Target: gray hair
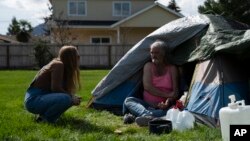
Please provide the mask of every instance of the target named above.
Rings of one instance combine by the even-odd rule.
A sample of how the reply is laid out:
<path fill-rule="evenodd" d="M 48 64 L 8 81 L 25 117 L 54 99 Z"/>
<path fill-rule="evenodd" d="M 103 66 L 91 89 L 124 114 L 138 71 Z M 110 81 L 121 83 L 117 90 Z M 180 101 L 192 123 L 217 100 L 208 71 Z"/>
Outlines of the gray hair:
<path fill-rule="evenodd" d="M 150 48 L 155 48 L 156 47 L 161 49 L 162 50 L 162 54 L 163 52 L 165 57 L 166 53 L 168 46 L 166 43 L 160 40 L 157 40 L 151 44 Z"/>
<path fill-rule="evenodd" d="M 167 44 L 164 42 L 160 40 L 157 40 L 151 44 L 151 47 L 159 47 L 163 48 L 167 47 Z"/>
<path fill-rule="evenodd" d="M 170 58 L 171 54 L 170 53 L 170 49 L 168 45 L 163 41 L 159 40 L 157 40 L 151 44 L 150 48 L 155 48 L 156 47 L 161 49 L 163 51 L 161 52 L 165 59 L 164 61 L 167 63 L 171 62 L 170 61 Z"/>

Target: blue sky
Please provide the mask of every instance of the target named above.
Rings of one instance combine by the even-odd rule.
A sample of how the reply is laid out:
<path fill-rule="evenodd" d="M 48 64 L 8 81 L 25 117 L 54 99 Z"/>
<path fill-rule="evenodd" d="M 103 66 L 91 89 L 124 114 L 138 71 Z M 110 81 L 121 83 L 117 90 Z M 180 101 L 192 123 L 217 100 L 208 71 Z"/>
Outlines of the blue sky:
<path fill-rule="evenodd" d="M 41 23 L 43 23 L 42 17 L 44 17 L 50 14 L 49 10 L 48 9 L 49 0 L 0 0 L 0 34 L 1 34 L 5 35 L 8 27 L 11 22 L 11 20 L 14 16 L 18 19 L 16 20 L 22 20 L 20 19 L 26 20 L 31 23 L 33 27 Z M 202 5 L 205 0 L 175 0 L 177 4 L 181 9 L 181 13 L 186 16 L 194 15 L 198 13 L 197 10 L 198 5 Z M 170 0 L 158 0 L 163 3 L 168 4 Z"/>

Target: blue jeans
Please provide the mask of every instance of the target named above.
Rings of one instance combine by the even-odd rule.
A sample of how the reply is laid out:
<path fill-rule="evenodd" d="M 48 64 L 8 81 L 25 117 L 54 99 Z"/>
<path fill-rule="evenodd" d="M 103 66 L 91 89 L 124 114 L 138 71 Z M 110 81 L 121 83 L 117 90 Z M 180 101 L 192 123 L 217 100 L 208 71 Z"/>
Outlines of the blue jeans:
<path fill-rule="evenodd" d="M 30 112 L 34 114 L 38 114 L 43 118 L 49 122 L 54 123 L 60 116 L 62 114 L 69 108 L 72 106 L 72 99 L 70 95 L 65 93 L 53 93 L 36 88 L 32 88 L 30 87 L 27 91 L 25 96 L 25 100 L 24 105 L 25 103 L 25 108 Z"/>
<path fill-rule="evenodd" d="M 167 111 L 168 110 L 156 109 L 152 107 L 147 103 L 141 99 L 133 97 L 127 97 L 124 102 L 124 108 L 125 108 L 132 114 L 137 117 L 138 116 L 146 116 L 161 117 L 166 115 Z"/>

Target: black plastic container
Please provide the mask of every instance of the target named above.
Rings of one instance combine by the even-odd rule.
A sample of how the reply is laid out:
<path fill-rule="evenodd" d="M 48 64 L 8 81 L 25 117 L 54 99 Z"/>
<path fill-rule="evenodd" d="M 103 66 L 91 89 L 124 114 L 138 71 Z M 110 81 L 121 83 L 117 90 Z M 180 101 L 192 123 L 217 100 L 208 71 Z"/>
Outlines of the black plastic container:
<path fill-rule="evenodd" d="M 169 120 L 162 120 L 156 119 L 158 120 L 153 120 L 149 122 L 149 132 L 155 134 L 170 133 L 172 130 L 172 122 Z"/>

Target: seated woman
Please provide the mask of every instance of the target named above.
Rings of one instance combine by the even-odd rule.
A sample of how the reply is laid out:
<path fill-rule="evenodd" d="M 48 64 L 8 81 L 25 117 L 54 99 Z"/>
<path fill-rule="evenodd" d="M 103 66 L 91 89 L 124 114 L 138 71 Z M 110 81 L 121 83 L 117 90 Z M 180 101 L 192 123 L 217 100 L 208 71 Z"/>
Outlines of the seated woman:
<path fill-rule="evenodd" d="M 129 123 L 128 118 L 136 117 L 135 122 L 140 126 L 147 126 L 149 121 L 153 119 L 153 118 L 165 116 L 172 102 L 176 100 L 178 95 L 178 70 L 176 66 L 169 63 L 166 58 L 166 50 L 167 46 L 164 42 L 160 41 L 155 41 L 150 47 L 151 62 L 147 62 L 144 66 L 143 71 L 143 85 L 144 89 L 143 94 L 143 99 L 133 97 L 129 97 L 125 99 L 124 103 L 124 107 L 128 109 L 129 113 L 124 116 L 124 123 Z"/>

